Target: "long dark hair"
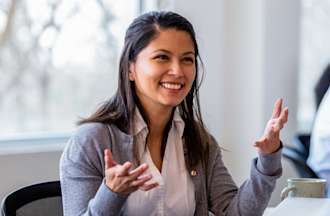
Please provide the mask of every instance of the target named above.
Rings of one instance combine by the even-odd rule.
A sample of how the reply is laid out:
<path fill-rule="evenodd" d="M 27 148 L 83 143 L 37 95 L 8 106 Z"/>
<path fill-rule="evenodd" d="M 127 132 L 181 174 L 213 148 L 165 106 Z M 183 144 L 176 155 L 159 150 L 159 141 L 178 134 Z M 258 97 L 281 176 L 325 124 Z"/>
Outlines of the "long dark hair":
<path fill-rule="evenodd" d="M 181 116 L 185 123 L 185 127 L 183 135 L 184 141 L 187 148 L 188 162 L 187 166 L 194 167 L 200 161 L 206 161 L 208 146 L 209 136 L 202 119 L 201 114 L 199 100 L 199 90 L 200 82 L 198 74 L 199 69 L 198 64 L 202 63 L 199 52 L 194 30 L 192 25 L 187 19 L 176 13 L 172 12 L 150 12 L 140 16 L 133 21 L 126 31 L 125 40 L 123 50 L 120 58 L 118 88 L 115 94 L 110 100 L 105 102 L 96 112 L 89 117 L 79 122 L 81 124 L 91 122 L 101 122 L 107 124 L 114 124 L 121 130 L 128 133 L 132 130 L 134 110 L 137 105 L 143 117 L 145 117 L 144 111 L 140 104 L 137 96 L 135 90 L 134 82 L 130 81 L 129 76 L 129 66 L 131 62 L 135 62 L 138 54 L 158 35 L 160 30 L 165 29 L 174 29 L 187 32 L 190 36 L 194 44 L 196 71 L 196 76 L 190 91 L 183 101 L 178 105 Z M 162 144 L 161 153 L 162 157 L 164 154 L 168 132 L 170 128 L 170 124 L 168 123 L 164 133 L 164 138 Z"/>

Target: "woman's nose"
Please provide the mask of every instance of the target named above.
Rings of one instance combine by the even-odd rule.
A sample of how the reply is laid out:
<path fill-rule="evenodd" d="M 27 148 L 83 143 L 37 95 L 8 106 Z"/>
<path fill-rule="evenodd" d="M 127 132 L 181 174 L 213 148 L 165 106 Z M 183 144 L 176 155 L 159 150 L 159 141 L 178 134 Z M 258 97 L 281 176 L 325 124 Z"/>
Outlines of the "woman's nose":
<path fill-rule="evenodd" d="M 180 61 L 173 61 L 171 65 L 170 66 L 169 73 L 173 75 L 180 76 L 184 75 L 183 74 L 183 69 L 181 64 Z"/>

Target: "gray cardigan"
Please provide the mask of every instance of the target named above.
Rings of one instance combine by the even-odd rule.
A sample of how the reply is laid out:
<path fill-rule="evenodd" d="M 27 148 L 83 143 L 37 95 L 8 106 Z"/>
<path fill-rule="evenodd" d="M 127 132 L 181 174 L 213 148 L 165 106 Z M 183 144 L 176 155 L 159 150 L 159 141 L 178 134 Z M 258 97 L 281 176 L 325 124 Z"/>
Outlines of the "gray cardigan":
<path fill-rule="evenodd" d="M 86 215 L 93 216 L 108 216 L 123 215 L 122 207 L 124 206 L 127 197 L 121 196 L 111 191 L 104 183 L 104 149 L 110 148 L 113 154 L 114 160 L 119 163 L 123 163 L 127 161 L 133 161 L 133 140 L 132 136 L 124 133 L 115 126 L 98 123 L 89 123 L 81 126 L 75 134 L 70 139 L 63 153 L 60 163 L 60 177 L 61 181 L 64 216 L 71 216 Z M 217 216 L 223 215 L 232 216 L 255 216 L 262 215 L 266 207 L 275 186 L 276 179 L 279 178 L 282 172 L 281 163 L 281 152 L 280 150 L 270 155 L 260 155 L 252 161 L 251 173 L 250 178 L 245 181 L 239 189 L 223 164 L 221 150 L 215 140 L 212 140 L 209 147 L 209 158 L 206 169 L 200 164 L 192 169 L 188 168 L 195 188 L 196 209 L 194 215 L 199 216 L 208 215 L 208 210 Z M 190 172 L 193 170 L 197 172 Z"/>

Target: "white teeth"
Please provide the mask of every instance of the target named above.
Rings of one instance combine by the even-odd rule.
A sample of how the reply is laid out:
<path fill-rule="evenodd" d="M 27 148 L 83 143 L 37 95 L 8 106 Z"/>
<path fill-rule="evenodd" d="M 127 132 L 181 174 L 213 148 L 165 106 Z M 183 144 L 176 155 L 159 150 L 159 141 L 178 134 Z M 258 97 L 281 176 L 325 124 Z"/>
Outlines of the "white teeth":
<path fill-rule="evenodd" d="M 167 83 L 163 83 L 161 84 L 164 88 L 177 90 L 181 88 L 183 85 L 179 84 Z"/>

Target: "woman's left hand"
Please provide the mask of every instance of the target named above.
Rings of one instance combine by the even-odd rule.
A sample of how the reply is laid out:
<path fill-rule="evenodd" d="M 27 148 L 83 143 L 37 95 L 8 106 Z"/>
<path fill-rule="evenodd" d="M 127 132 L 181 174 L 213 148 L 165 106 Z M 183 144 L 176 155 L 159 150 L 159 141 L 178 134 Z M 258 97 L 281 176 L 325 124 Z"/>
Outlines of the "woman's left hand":
<path fill-rule="evenodd" d="M 254 146 L 257 147 L 259 153 L 264 154 L 269 154 L 273 153 L 279 149 L 281 144 L 280 143 L 280 131 L 288 120 L 288 108 L 286 107 L 282 110 L 283 99 L 278 99 L 275 103 L 274 109 L 271 118 L 268 122 L 264 131 L 264 133 L 262 137 L 257 141 L 256 141 Z"/>

